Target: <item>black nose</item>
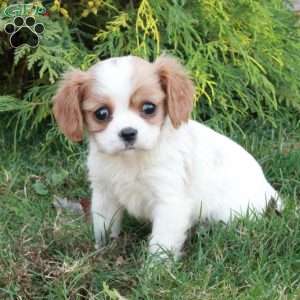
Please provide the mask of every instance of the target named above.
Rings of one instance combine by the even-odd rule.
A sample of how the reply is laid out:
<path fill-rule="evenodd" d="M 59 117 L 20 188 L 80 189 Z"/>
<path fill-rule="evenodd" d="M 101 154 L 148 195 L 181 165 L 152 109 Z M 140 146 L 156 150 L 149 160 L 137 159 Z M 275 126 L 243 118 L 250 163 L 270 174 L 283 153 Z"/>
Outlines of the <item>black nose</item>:
<path fill-rule="evenodd" d="M 135 129 L 131 127 L 127 127 L 123 129 L 122 129 L 119 134 L 119 135 L 123 141 L 124 140 L 125 142 L 132 143 L 136 140 L 136 138 L 138 131 Z"/>

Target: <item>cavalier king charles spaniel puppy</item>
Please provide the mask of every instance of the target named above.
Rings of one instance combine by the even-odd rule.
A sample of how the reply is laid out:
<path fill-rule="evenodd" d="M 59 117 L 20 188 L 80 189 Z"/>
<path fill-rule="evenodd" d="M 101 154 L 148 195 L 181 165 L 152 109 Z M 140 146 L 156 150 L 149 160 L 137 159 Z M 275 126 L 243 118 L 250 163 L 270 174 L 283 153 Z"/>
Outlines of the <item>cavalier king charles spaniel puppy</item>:
<path fill-rule="evenodd" d="M 247 151 L 230 139 L 189 118 L 193 105 L 194 86 L 183 67 L 174 58 L 162 56 L 152 63 L 134 56 L 124 56 L 105 60 L 96 64 L 86 71 L 74 70 L 66 74 L 54 98 L 54 114 L 60 129 L 66 137 L 73 141 L 81 141 L 86 130 L 89 142 L 88 167 L 92 191 L 91 209 L 96 247 L 102 247 L 109 237 L 115 237 L 119 235 L 124 209 L 137 218 L 152 221 L 152 231 L 149 243 L 149 252 L 162 255 L 167 251 L 178 257 L 189 229 L 200 219 L 228 222 L 232 217 L 254 212 L 260 214 L 264 211 L 272 198 L 281 208 L 281 201 L 277 193 L 266 179 L 260 165 Z"/>

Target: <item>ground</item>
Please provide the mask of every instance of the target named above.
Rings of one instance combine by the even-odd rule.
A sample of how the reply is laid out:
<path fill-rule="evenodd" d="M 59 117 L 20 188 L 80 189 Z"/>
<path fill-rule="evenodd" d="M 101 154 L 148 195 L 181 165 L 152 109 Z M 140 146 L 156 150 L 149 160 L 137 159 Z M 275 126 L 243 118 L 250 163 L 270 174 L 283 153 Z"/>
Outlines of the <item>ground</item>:
<path fill-rule="evenodd" d="M 57 145 L 53 145 L 46 149 L 40 142 L 41 138 L 38 134 L 34 140 L 15 143 L 8 130 L 0 134 L 0 217 L 0 299 L 124 299 L 198 299 L 300 299 L 300 221 L 298 208 L 300 196 L 300 122 L 285 121 L 277 123 L 277 129 L 254 122 L 245 129 L 243 134 L 237 131 L 230 136 L 249 150 L 261 163 L 270 182 L 280 191 L 286 206 L 280 217 L 271 210 L 264 217 L 251 220 L 244 218 L 236 221 L 229 225 L 219 224 L 199 224 L 188 237 L 183 258 L 172 264 L 160 264 L 150 263 L 146 256 L 147 238 L 150 226 L 126 216 L 124 224 L 124 228 L 120 239 L 113 241 L 102 251 L 95 251 L 91 226 L 84 217 L 57 211 L 52 206 L 53 195 L 66 196 L 73 199 L 89 198 L 90 194 L 85 174 L 84 158 L 86 154 L 86 146 L 77 147 L 73 153 Z"/>

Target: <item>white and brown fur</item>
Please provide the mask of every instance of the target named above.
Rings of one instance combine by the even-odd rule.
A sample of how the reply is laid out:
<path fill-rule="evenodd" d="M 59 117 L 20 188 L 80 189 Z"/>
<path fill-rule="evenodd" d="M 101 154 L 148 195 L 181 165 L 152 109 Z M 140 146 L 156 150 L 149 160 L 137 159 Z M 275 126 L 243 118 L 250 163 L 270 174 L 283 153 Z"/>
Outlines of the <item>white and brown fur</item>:
<path fill-rule="evenodd" d="M 253 157 L 240 146 L 228 138 L 189 118 L 193 105 L 194 86 L 192 82 L 181 65 L 173 58 L 162 56 L 152 63 L 137 57 L 128 56 L 109 59 L 96 64 L 86 72 L 75 70 L 66 74 L 54 99 L 54 115 L 62 132 L 71 140 L 78 141 L 83 140 L 84 128 L 87 132 L 89 141 L 88 169 L 92 190 L 92 204 L 91 208 L 96 244 L 98 248 L 106 241 L 107 231 L 112 238 L 118 236 L 124 209 L 134 216 L 152 221 L 152 232 L 149 244 L 150 253 L 155 253 L 167 250 L 179 256 L 188 229 L 200 219 L 229 221 L 233 216 L 244 214 L 249 211 L 261 213 L 272 198 L 276 199 L 280 207 L 280 200 L 277 193 L 267 181 L 260 166 Z M 130 148 L 120 137 L 120 130 L 128 127 L 137 129 L 137 138 Z M 112 116 L 106 121 L 98 121 L 94 112 L 102 106 L 108 107 Z M 142 109 L 144 102 L 150 102 L 156 105 L 156 112 L 150 116 L 143 113 Z"/>

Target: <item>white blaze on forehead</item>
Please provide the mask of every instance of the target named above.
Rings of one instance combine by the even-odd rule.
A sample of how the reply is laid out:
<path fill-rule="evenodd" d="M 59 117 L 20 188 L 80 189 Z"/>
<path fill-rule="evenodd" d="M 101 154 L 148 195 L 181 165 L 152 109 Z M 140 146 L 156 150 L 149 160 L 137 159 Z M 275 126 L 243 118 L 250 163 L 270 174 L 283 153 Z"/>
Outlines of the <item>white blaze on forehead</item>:
<path fill-rule="evenodd" d="M 124 102 L 128 103 L 130 96 L 132 92 L 132 80 L 134 71 L 133 68 L 133 58 L 130 56 L 124 56 L 126 57 L 111 58 L 97 64 L 90 69 L 96 80 L 93 88 L 97 94 L 100 93 L 110 97 L 115 101 L 120 102 Z"/>

